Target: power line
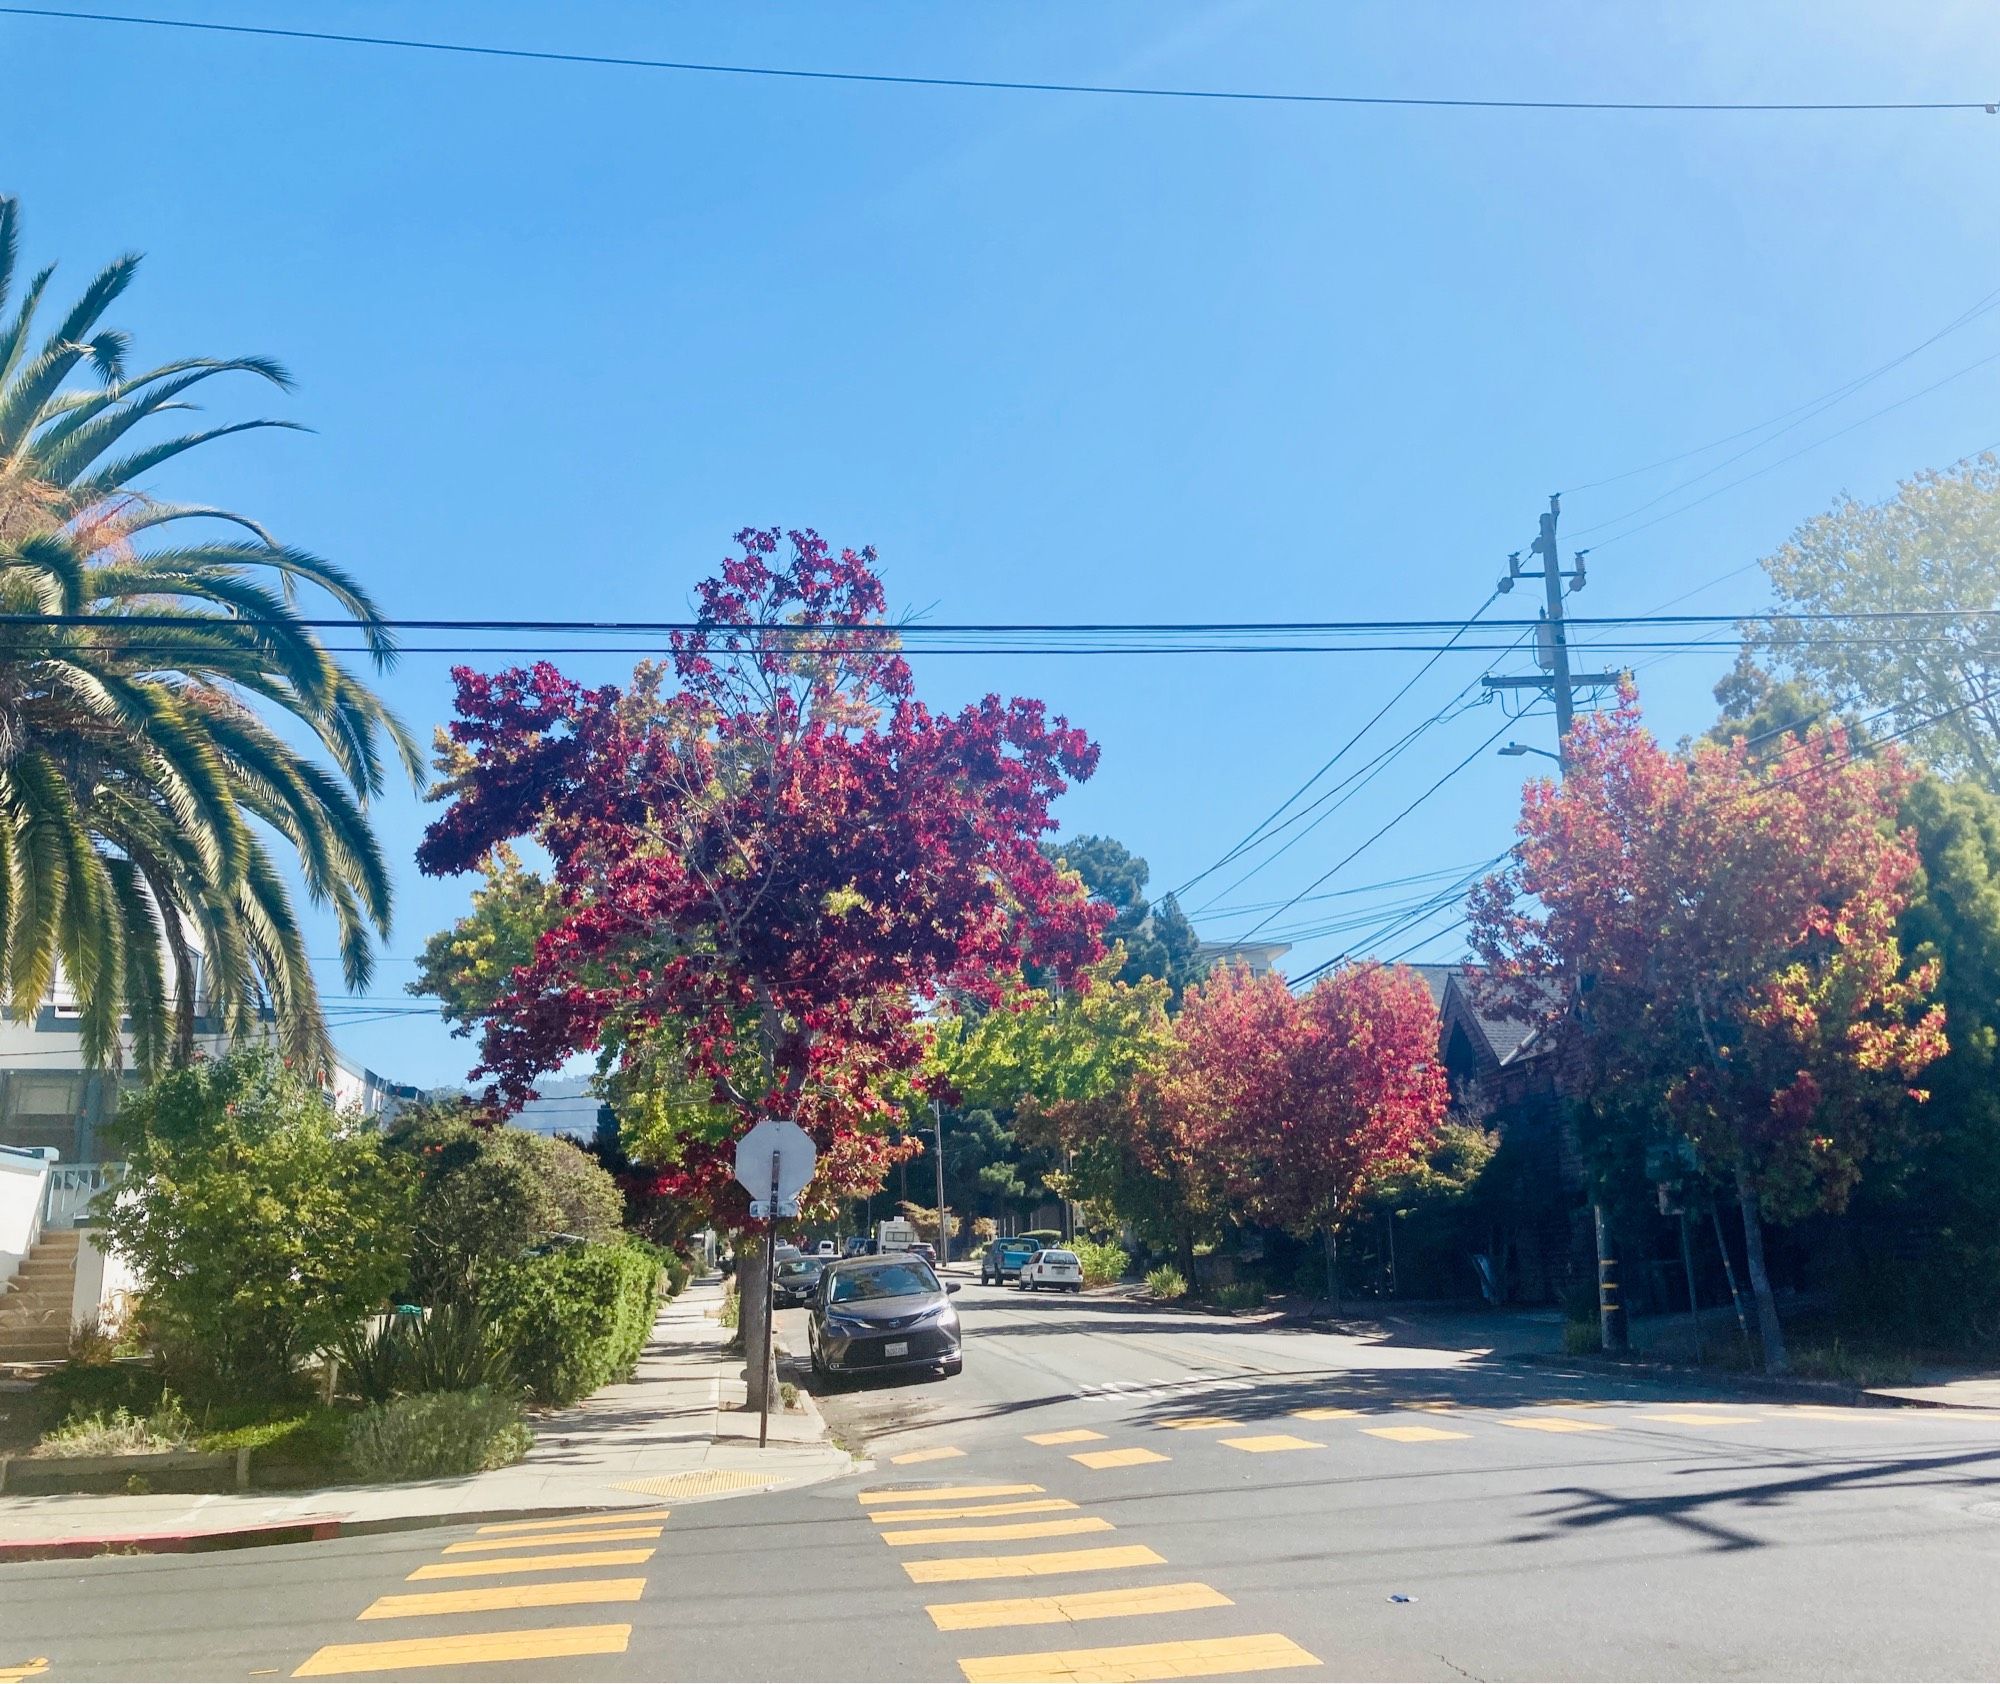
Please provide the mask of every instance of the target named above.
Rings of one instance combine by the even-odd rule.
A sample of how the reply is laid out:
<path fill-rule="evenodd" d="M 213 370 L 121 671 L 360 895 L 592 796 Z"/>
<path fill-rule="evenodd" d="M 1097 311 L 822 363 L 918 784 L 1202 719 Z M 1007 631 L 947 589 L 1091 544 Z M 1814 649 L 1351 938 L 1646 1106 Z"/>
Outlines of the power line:
<path fill-rule="evenodd" d="M 1509 99 L 1309 93 L 893 74 L 695 61 L 496 46 L 476 43 L 21 6 L 5 5 L 0 15 L 323 44 L 332 44 L 514 61 L 739 78 L 757 78 L 912 88 L 1071 95 L 1140 99 L 1359 107 L 1525 111 L 1720 114 L 1899 113 L 1996 112 L 1996 102 L 1980 99 L 1944 101 L 1652 101 Z"/>
<path fill-rule="evenodd" d="M 1765 430 L 1782 422 L 1788 424 L 1739 455 L 1750 453 L 1896 369 L 1942 339 L 1959 330 L 2000 305 L 2000 289 L 1995 289 L 1916 345 L 1893 358 L 1823 394 L 1751 426 L 1701 445 L 1639 467 L 1566 488 L 1565 496 L 1621 482 L 1690 459 Z M 1711 473 L 1739 458 L 1732 457 L 1706 471 Z"/>

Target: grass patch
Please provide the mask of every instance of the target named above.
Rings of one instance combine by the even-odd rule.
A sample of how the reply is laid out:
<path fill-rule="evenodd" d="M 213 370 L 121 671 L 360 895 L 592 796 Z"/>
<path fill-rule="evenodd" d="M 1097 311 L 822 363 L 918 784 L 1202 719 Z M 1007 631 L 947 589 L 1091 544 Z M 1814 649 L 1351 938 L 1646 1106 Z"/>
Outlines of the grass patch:
<path fill-rule="evenodd" d="M 1212 1291 L 1208 1296 L 1208 1301 L 1217 1308 L 1232 1311 L 1246 1310 L 1263 1307 L 1266 1295 L 1263 1288 L 1253 1282 L 1233 1282 Z"/>
<path fill-rule="evenodd" d="M 1564 1323 L 1564 1352 L 1569 1355 L 1598 1354 L 1602 1349 L 1601 1324 L 1595 1319 L 1587 1320 L 1571 1319 Z"/>
<path fill-rule="evenodd" d="M 124 1407 L 73 1414 L 45 1434 L 32 1453 L 36 1457 L 93 1457 L 166 1453 L 193 1449 L 197 1428 L 175 1397 L 166 1393 L 148 1414 L 136 1414 Z"/>
<path fill-rule="evenodd" d="M 1146 1277 L 1146 1284 L 1153 1296 L 1164 1301 L 1175 1301 L 1186 1297 L 1189 1287 L 1187 1280 L 1178 1269 L 1170 1265 L 1164 1265 L 1151 1270 Z"/>

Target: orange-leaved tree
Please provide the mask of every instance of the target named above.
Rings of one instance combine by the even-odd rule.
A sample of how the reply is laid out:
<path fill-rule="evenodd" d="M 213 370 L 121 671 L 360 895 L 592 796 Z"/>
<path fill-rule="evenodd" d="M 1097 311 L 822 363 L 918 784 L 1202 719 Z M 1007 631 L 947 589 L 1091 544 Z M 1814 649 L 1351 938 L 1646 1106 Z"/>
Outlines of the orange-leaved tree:
<path fill-rule="evenodd" d="M 1629 685 L 1618 710 L 1577 724 L 1568 740 L 1564 780 L 1537 779 L 1526 788 L 1514 862 L 1474 892 L 1472 946 L 1523 1018 L 1546 1018 L 1546 985 L 1555 978 L 1574 1004 L 1552 1029 L 1562 1052 L 1565 1089 L 1580 1100 L 1612 1092 L 1684 1135 L 1737 1196 L 1767 1369 L 1782 1372 L 1787 1360 L 1764 1256 L 1762 1223 L 1843 1206 L 1869 1156 L 1890 1150 L 1910 1115 L 1915 1077 L 1946 1050 L 1942 1008 L 1931 1001 L 1935 965 L 1906 966 L 1896 924 L 1921 880 L 1918 852 L 1894 820 L 1912 775 L 1892 750 L 1863 758 L 1839 728 L 1812 732 L 1753 764 L 1743 741 L 1667 750 L 1644 729 Z"/>

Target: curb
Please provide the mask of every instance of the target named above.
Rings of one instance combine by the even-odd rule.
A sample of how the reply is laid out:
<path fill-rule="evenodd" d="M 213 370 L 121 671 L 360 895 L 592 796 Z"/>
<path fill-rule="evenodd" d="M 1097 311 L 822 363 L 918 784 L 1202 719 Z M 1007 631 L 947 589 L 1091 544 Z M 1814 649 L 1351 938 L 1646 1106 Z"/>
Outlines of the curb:
<path fill-rule="evenodd" d="M 1759 1396 L 1869 1408 L 1944 1408 L 1964 1407 L 1927 1400 L 1893 1397 L 1841 1382 L 1778 1378 L 1630 1358 L 1548 1353 L 1520 1353 L 1502 1360 L 1532 1367 L 1574 1368 L 1596 1373 L 1697 1382 L 1706 1387 L 1733 1390 Z"/>
<path fill-rule="evenodd" d="M 512 1519 L 553 1520 L 568 1516 L 616 1512 L 620 1508 L 646 1505 L 598 1504 L 528 1509 L 512 1508 L 362 1519 L 329 1516 L 204 1530 L 22 1540 L 0 1540 L 0 1563 L 89 1558 L 110 1555 L 202 1553 L 428 1529 Z"/>

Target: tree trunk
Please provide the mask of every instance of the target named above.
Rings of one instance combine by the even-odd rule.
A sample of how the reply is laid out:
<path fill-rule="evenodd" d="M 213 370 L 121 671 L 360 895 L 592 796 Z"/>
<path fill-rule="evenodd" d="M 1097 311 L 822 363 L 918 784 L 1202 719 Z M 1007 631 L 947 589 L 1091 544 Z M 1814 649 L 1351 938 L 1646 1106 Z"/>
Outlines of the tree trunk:
<path fill-rule="evenodd" d="M 1338 1257 L 1336 1229 L 1330 1225 L 1322 1230 L 1328 1300 L 1335 1316 L 1341 1313 L 1341 1304 L 1337 1268 Z"/>
<path fill-rule="evenodd" d="M 1766 1265 L 1757 1195 L 1745 1169 L 1737 1170 L 1738 1199 L 1744 1229 L 1746 1262 L 1757 1313 L 1765 1372 L 1770 1375 L 1782 1375 L 1788 1371 L 1789 1363 Z"/>
<path fill-rule="evenodd" d="M 768 1395 L 775 1403 L 777 1392 L 774 1358 L 768 1366 L 764 1360 L 766 1348 L 765 1325 L 769 1300 L 767 1274 L 771 1242 L 768 1235 L 742 1234 L 736 1249 L 736 1275 L 739 1298 L 739 1324 L 744 1336 L 746 1407 L 754 1411 L 762 1407 Z"/>

